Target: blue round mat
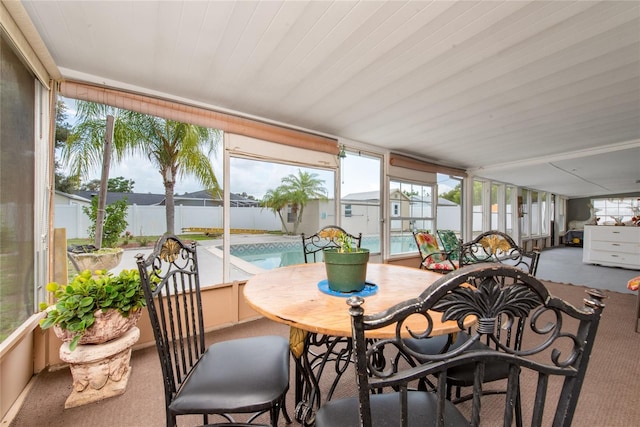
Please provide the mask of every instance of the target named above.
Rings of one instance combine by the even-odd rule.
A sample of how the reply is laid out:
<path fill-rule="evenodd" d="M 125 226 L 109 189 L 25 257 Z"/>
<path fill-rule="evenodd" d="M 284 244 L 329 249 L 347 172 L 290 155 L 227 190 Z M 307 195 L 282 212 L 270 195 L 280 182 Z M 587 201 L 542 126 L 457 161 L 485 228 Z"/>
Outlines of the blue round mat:
<path fill-rule="evenodd" d="M 378 285 L 369 282 L 365 282 L 365 286 L 362 291 L 356 292 L 342 292 L 331 290 L 329 287 L 327 278 L 317 283 L 320 291 L 326 294 L 333 296 L 343 297 L 358 296 L 364 297 L 372 295 L 376 293 L 378 289 Z"/>

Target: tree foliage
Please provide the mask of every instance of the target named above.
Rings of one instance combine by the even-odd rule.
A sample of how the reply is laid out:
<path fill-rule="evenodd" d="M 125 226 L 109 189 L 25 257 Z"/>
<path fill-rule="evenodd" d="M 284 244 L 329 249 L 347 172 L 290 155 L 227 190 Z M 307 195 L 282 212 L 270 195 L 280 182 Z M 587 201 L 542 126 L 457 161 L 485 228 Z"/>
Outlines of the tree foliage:
<path fill-rule="evenodd" d="M 62 149 L 63 159 L 70 166 L 76 176 L 88 176 L 92 169 L 102 164 L 107 115 L 114 116 L 113 149 L 113 157 L 117 163 L 132 155 L 138 155 L 148 159 L 150 164 L 159 172 L 165 189 L 166 223 L 167 233 L 174 233 L 174 191 L 176 181 L 186 176 L 193 176 L 216 197 L 220 195 L 221 189 L 209 159 L 215 150 L 221 139 L 221 131 L 130 111 L 117 109 L 106 105 L 82 101 L 78 101 L 78 123 Z"/>
<path fill-rule="evenodd" d="M 327 189 L 324 186 L 324 180 L 319 179 L 317 174 L 305 171 L 298 170 L 298 175 L 290 174 L 282 179 L 282 184 L 274 190 L 268 190 L 263 199 L 262 206 L 272 209 L 279 216 L 284 229 L 287 234 L 296 234 L 300 223 L 301 223 L 305 205 L 312 199 L 317 199 L 326 200 Z M 289 232 L 283 212 L 289 206 L 294 217 L 294 226 L 292 232 Z"/>
<path fill-rule="evenodd" d="M 127 212 L 127 208 L 126 197 L 120 200 L 107 205 L 106 204 L 104 221 L 102 233 L 102 241 L 103 247 L 115 247 L 120 237 L 126 229 L 128 224 L 126 220 Z M 88 232 L 91 239 L 95 239 L 96 224 L 98 208 L 98 198 L 93 196 L 90 207 L 83 207 L 83 212 L 88 215 L 92 223 L 89 228 Z"/>
<path fill-rule="evenodd" d="M 457 184 L 453 189 L 447 192 L 440 194 L 439 197 L 453 202 L 459 205 L 461 204 L 461 184 Z"/>
<path fill-rule="evenodd" d="M 440 194 L 439 198 L 440 197 L 453 202 L 461 206 L 461 199 L 462 195 L 461 190 L 461 184 L 457 184 L 453 189 L 445 193 Z M 473 184 L 473 204 L 478 205 L 482 203 L 482 182 L 474 181 Z M 496 202 L 492 200 L 492 204 Z"/>
<path fill-rule="evenodd" d="M 117 177 L 108 179 L 108 191 L 113 192 L 125 193 L 128 192 L 133 192 L 135 181 L 131 179 L 127 179 L 121 176 Z"/>
<path fill-rule="evenodd" d="M 57 100 L 56 107 L 55 148 L 57 149 L 65 144 L 69 136 L 71 129 L 71 127 L 67 121 L 67 108 L 62 100 Z M 61 167 L 56 159 L 54 176 L 55 182 L 55 189 L 67 193 L 72 193 L 79 187 L 79 178 L 72 176 L 66 176 L 60 171 Z"/>
<path fill-rule="evenodd" d="M 135 181 L 131 179 L 127 179 L 121 176 L 114 178 L 109 178 L 107 185 L 107 191 L 112 192 L 124 193 L 128 193 L 133 192 Z M 99 191 L 100 187 L 101 179 L 94 179 L 90 181 L 82 184 L 80 188 L 81 190 L 90 191 Z"/>

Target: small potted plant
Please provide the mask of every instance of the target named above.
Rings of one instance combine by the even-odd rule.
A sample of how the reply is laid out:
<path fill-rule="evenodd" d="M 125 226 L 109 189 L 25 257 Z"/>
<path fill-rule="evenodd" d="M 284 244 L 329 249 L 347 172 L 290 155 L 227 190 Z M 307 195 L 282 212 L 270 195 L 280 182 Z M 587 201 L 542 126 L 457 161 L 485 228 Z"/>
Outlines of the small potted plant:
<path fill-rule="evenodd" d="M 340 247 L 334 248 L 328 248 L 323 250 L 328 283 L 329 288 L 334 291 L 346 293 L 351 292 L 359 292 L 363 290 L 366 284 L 366 279 L 367 265 L 369 258 L 369 250 L 355 247 L 351 237 L 347 234 L 340 232 L 336 239 Z"/>
<path fill-rule="evenodd" d="M 102 343 L 118 337 L 136 324 L 146 303 L 142 289 L 138 269 L 121 270 L 118 276 L 104 270 L 96 270 L 93 275 L 90 270 L 81 271 L 67 286 L 52 282 L 45 288 L 55 296 L 56 302 L 52 307 L 43 302 L 40 308 L 47 311 L 46 317 L 41 320 L 40 325 L 43 330 L 53 327 L 57 336 L 65 342 L 69 342 L 70 350 L 74 350 L 78 344 Z"/>

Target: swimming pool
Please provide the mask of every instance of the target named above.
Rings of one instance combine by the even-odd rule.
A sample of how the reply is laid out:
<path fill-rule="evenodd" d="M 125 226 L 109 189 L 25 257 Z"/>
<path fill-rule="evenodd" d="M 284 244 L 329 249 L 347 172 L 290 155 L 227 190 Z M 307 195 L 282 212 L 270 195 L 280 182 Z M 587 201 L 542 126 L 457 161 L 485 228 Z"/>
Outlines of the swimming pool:
<path fill-rule="evenodd" d="M 230 245 L 230 254 L 264 269 L 271 269 L 284 266 L 304 263 L 304 259 L 301 241 L 279 241 L 275 242 L 238 244 Z M 411 252 L 417 250 L 412 235 L 393 237 L 391 241 L 392 249 L 392 253 Z M 369 237 L 363 237 L 361 246 L 370 250 L 371 254 L 380 252 L 380 246 L 379 237 L 375 236 Z"/>

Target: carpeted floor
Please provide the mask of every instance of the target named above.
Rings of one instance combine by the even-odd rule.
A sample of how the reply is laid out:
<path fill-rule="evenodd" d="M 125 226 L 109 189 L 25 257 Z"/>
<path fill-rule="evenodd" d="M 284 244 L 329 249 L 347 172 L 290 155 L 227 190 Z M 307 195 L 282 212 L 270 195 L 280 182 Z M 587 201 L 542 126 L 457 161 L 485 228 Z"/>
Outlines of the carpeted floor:
<path fill-rule="evenodd" d="M 132 371 L 127 390 L 123 395 L 85 406 L 64 410 L 64 402 L 71 390 L 71 377 L 68 369 L 42 373 L 36 378 L 24 404 L 10 425 L 16 427 L 48 426 L 55 427 L 80 427 L 161 426 L 165 425 L 164 396 L 159 363 L 154 346 L 134 352 L 132 358 Z M 616 427 L 627 427 L 640 424 L 640 406 L 637 402 L 639 389 L 638 378 L 640 371 L 640 334 L 633 333 L 636 295 L 606 290 L 607 301 L 574 420 L 573 426 Z M 245 336 L 269 334 L 279 334 L 288 337 L 288 327 L 268 320 L 258 320 L 211 333 L 207 340 L 211 342 Z M 586 287 L 546 282 L 551 293 L 566 300 L 576 306 L 581 306 Z M 351 376 L 343 378 L 334 398 L 354 393 L 355 385 Z M 201 417 L 179 417 L 179 426 L 201 425 Z M 293 388 L 288 395 L 288 413 L 294 415 Z M 533 385 L 523 383 L 523 387 L 533 387 Z M 281 418 L 280 426 L 286 425 Z M 292 426 L 299 426 L 295 421 Z"/>
<path fill-rule="evenodd" d="M 632 278 L 640 275 L 640 270 L 633 270 L 614 267 L 607 267 L 582 263 L 583 248 L 577 247 L 555 247 L 542 251 L 536 277 L 541 279 L 561 283 L 566 283 L 626 293 L 635 293 L 626 288 L 627 282 Z"/>

